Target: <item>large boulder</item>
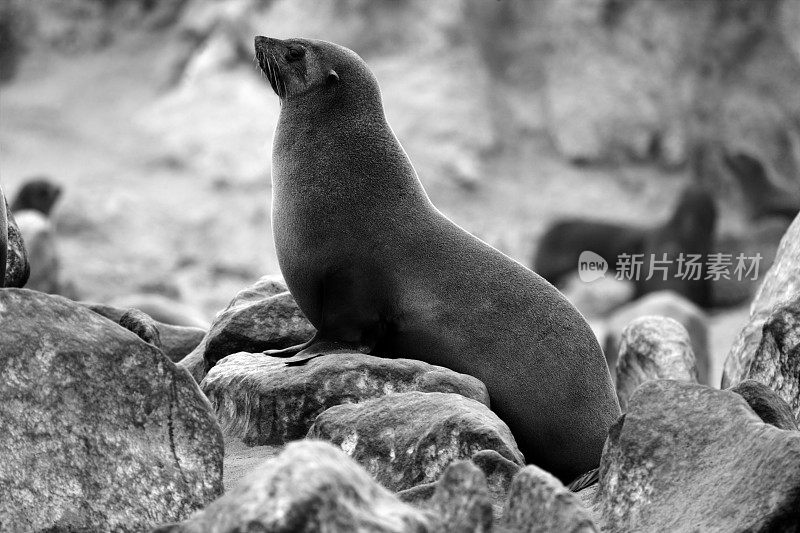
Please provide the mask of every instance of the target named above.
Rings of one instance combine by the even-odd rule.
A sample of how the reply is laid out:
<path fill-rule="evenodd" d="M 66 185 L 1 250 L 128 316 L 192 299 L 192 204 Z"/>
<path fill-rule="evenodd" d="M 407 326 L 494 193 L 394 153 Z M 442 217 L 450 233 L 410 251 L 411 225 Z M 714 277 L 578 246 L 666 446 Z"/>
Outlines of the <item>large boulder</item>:
<path fill-rule="evenodd" d="M 736 384 L 745 379 L 761 341 L 763 327 L 775 308 L 792 300 L 800 293 L 800 220 L 799 215 L 786 232 L 780 244 L 774 263 L 763 279 L 750 308 L 750 320 L 740 332 L 726 358 L 721 387 L 727 388 Z"/>
<path fill-rule="evenodd" d="M 524 460 L 508 427 L 486 405 L 458 394 L 443 393 L 406 392 L 384 396 L 359 403 L 335 406 L 319 415 L 308 433 L 308 437 L 328 440 L 338 445 L 363 466 L 383 485 L 396 491 L 437 480 L 451 462 L 458 459 L 468 459 L 479 450 L 494 450 L 507 459 L 521 465 Z"/>
<path fill-rule="evenodd" d="M 330 533 L 348 533 L 358 531 L 382 532 L 430 531 L 429 520 L 425 513 L 399 501 L 395 496 L 377 483 L 358 465 L 339 449 L 327 443 L 305 440 L 289 444 L 279 456 L 264 462 L 233 489 L 186 522 L 162 527 L 156 532 L 187 533 L 259 531 L 269 533 L 324 531 Z"/>
<path fill-rule="evenodd" d="M 225 358 L 212 368 L 201 384 L 201 388 L 213 405 L 225 435 L 240 438 L 248 445 L 279 444 L 304 437 L 320 413 L 338 404 L 359 402 L 392 393 L 409 391 L 457 393 L 489 406 L 488 392 L 482 382 L 473 377 L 419 361 L 404 359 L 388 359 L 357 353 L 332 353 L 312 359 L 302 366 L 287 366 L 283 359 L 260 354 L 238 353 Z"/>
<path fill-rule="evenodd" d="M 12 287 L 19 288 L 24 287 L 28 280 L 30 273 L 30 265 L 28 260 L 28 256 L 25 244 L 22 234 L 12 213 L 8 205 L 7 199 L 3 197 L 2 190 L 0 190 L 0 202 L 4 202 L 6 214 L 6 230 L 7 242 L 6 259 L 5 278 L 2 287 Z"/>
<path fill-rule="evenodd" d="M 177 326 L 157 321 L 154 321 L 161 343 L 161 348 L 164 353 L 171 361 L 176 362 L 180 361 L 195 349 L 205 337 L 206 331 L 197 327 Z M 80 302 L 81 305 L 118 324 L 122 318 L 131 309 L 125 309 L 103 304 Z"/>
<path fill-rule="evenodd" d="M 597 497 L 606 531 L 797 531 L 800 523 L 800 432 L 782 430 L 763 422 L 742 397 L 735 393 L 684 382 L 664 380 L 644 383 L 630 399 L 627 412 L 610 430 L 601 461 Z"/>
<path fill-rule="evenodd" d="M 270 349 L 279 349 L 306 342 L 316 330 L 304 316 L 286 287 L 285 283 L 277 276 L 264 276 L 253 285 L 239 292 L 231 301 L 226 308 L 217 314 L 205 338 L 180 364 L 189 370 L 199 384 L 206 374 L 218 361 L 231 354 L 239 352 L 260 352 Z"/>
<path fill-rule="evenodd" d="M 674 319 L 684 327 L 689 335 L 692 351 L 695 357 L 699 383 L 710 385 L 711 363 L 709 344 L 708 319 L 704 311 L 683 296 L 671 291 L 658 291 L 644 296 L 616 310 L 606 321 L 604 349 L 609 367 L 612 371 L 612 377 L 617 378 L 614 371 L 620 351 L 620 344 L 623 331 L 634 319 L 646 316 L 660 316 Z"/>
<path fill-rule="evenodd" d="M 555 477 L 534 465 L 528 465 L 518 472 L 511 485 L 501 523 L 502 530 L 508 533 L 586 533 L 599 532 L 600 528 L 594 523 L 590 513 L 584 508 L 578 496 L 569 490 Z"/>
<path fill-rule="evenodd" d="M 0 290 L 0 353 L 3 357 L 4 378 L 0 384 L 0 416 L 4 428 L 0 435 L 0 453 L 4 457 L 0 469 L 0 513 L 4 529 L 68 531 L 88 530 L 141 531 L 161 522 L 180 520 L 209 503 L 222 493 L 223 441 L 209 404 L 187 372 L 175 366 L 158 349 L 140 340 L 136 335 L 69 300 L 29 290 L 5 289 Z"/>
<path fill-rule="evenodd" d="M 746 379 L 752 379 L 763 383 L 773 389 L 791 408 L 795 417 L 800 417 L 800 295 L 793 301 L 776 309 L 764 324 L 760 343 L 745 374 Z"/>
<path fill-rule="evenodd" d="M 649 316 L 635 319 L 623 331 L 616 371 L 617 394 L 622 410 L 626 409 L 629 399 L 639 385 L 649 380 L 672 379 L 697 383 L 697 373 L 695 359 L 688 334 L 685 328 L 674 319 L 658 316 Z"/>

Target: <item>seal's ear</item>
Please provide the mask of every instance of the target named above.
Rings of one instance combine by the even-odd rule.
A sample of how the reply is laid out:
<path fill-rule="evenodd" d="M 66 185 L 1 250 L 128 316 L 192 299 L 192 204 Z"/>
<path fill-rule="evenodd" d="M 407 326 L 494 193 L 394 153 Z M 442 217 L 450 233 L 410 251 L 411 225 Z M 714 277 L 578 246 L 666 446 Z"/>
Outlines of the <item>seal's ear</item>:
<path fill-rule="evenodd" d="M 330 70 L 327 76 L 327 83 L 330 84 L 334 84 L 338 83 L 339 79 L 339 77 L 335 70 Z"/>

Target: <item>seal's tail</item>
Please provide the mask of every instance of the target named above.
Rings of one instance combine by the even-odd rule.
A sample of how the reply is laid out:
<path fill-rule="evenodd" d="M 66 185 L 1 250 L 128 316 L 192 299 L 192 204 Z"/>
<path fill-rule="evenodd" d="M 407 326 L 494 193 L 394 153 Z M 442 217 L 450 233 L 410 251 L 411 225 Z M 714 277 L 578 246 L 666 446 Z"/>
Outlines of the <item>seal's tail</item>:
<path fill-rule="evenodd" d="M 571 492 L 578 492 L 599 482 L 599 469 L 595 468 L 580 476 L 571 482 L 567 487 Z"/>

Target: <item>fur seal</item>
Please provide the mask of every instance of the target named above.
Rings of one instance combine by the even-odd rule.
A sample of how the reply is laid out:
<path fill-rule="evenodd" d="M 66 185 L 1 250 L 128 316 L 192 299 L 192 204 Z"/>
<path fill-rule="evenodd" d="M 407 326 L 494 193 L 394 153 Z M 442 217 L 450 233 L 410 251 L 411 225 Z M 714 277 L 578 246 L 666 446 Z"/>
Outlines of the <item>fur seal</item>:
<path fill-rule="evenodd" d="M 11 210 L 15 212 L 26 210 L 34 210 L 39 212 L 45 216 L 49 216 L 54 206 L 61 194 L 61 187 L 56 184 L 46 177 L 41 176 L 26 181 L 17 193 L 11 205 Z"/>
<path fill-rule="evenodd" d="M 688 298 L 698 305 L 709 308 L 712 304 L 710 283 L 705 279 L 705 262 L 713 244 L 717 212 L 713 198 L 704 186 L 692 183 L 683 190 L 669 219 L 662 224 L 651 227 L 643 227 L 583 219 L 569 219 L 556 222 L 543 235 L 533 261 L 533 270 L 555 285 L 560 286 L 569 274 L 577 270 L 579 255 L 585 250 L 593 251 L 607 261 L 610 273 L 616 272 L 618 258 L 623 254 L 641 254 L 644 260 L 641 269 L 641 274 L 635 282 L 635 297 L 662 290 L 672 290 Z M 702 267 L 699 280 L 682 279 L 677 273 L 677 257 L 680 252 L 687 254 L 702 254 Z M 649 280 L 645 279 L 648 275 L 651 257 L 661 260 L 665 252 L 670 263 L 666 278 L 658 272 Z"/>
<path fill-rule="evenodd" d="M 309 359 L 341 346 L 378 355 L 412 357 L 474 376 L 486 383 L 494 411 L 508 424 L 528 462 L 536 463 L 567 482 L 597 466 L 608 430 L 620 413 L 608 370 L 599 345 L 583 317 L 552 285 L 530 270 L 455 225 L 432 205 L 409 159 L 386 120 L 378 82 L 364 61 L 350 49 L 321 40 L 254 38 L 257 61 L 280 99 L 281 109 L 274 139 L 272 170 L 273 189 L 272 206 L 273 232 L 281 271 L 300 308 L 317 329 L 317 334 L 305 344 L 267 354 Z"/>

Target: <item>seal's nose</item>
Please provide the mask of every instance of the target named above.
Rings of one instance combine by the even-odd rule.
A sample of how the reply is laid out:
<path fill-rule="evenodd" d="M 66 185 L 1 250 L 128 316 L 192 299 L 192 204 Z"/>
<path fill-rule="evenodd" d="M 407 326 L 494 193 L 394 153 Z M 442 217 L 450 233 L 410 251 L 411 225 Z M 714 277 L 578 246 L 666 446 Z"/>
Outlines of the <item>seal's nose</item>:
<path fill-rule="evenodd" d="M 256 36 L 254 40 L 255 48 L 257 50 L 268 50 L 274 47 L 279 41 L 276 39 L 271 38 L 262 36 Z"/>

